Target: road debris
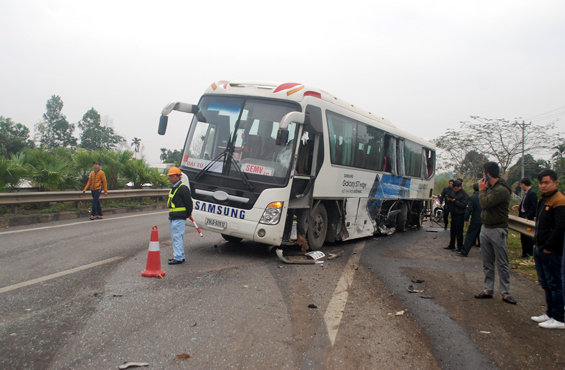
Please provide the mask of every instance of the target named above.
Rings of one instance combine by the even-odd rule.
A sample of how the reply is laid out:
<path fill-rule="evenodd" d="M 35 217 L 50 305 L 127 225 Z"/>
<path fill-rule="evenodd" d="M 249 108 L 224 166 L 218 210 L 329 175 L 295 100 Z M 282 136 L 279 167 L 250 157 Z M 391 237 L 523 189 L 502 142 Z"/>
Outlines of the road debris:
<path fill-rule="evenodd" d="M 401 310 L 403 311 L 399 311 L 395 313 L 395 316 L 403 316 L 405 314 L 405 310 Z"/>
<path fill-rule="evenodd" d="M 132 367 L 145 367 L 149 365 L 149 363 L 141 362 L 127 362 L 122 365 L 119 365 L 118 368 L 122 370 L 125 369 Z"/>
<path fill-rule="evenodd" d="M 173 359 L 176 361 L 183 361 L 188 359 L 192 357 L 192 355 L 185 353 L 181 354 L 179 354 Z"/>
<path fill-rule="evenodd" d="M 418 283 L 416 284 L 423 283 L 426 281 L 420 279 L 414 279 L 410 281 L 413 283 Z"/>
<path fill-rule="evenodd" d="M 480 331 L 480 333 L 486 334 L 490 334 L 492 332 L 488 331 Z"/>
<path fill-rule="evenodd" d="M 419 296 L 420 298 L 427 299 L 433 299 L 433 297 L 431 296 L 424 296 L 423 295 Z"/>
<path fill-rule="evenodd" d="M 310 251 L 312 252 L 305 253 L 305 255 L 310 257 L 314 259 L 314 260 L 318 260 L 326 256 L 325 255 L 323 252 L 319 251 Z"/>
<path fill-rule="evenodd" d="M 280 260 L 288 264 L 315 264 L 318 262 L 314 259 L 312 259 L 308 257 L 300 256 L 295 256 L 285 257 L 283 256 L 283 252 L 281 249 L 277 249 L 276 252 L 277 255 Z"/>
<path fill-rule="evenodd" d="M 340 252 L 333 254 L 335 253 L 328 253 L 328 258 L 326 259 L 330 260 L 338 257 L 344 254 L 344 252 L 346 251 L 342 250 Z"/>
<path fill-rule="evenodd" d="M 124 295 L 122 294 L 113 294 L 113 297 L 121 297 Z"/>
<path fill-rule="evenodd" d="M 310 304 L 309 303 L 308 308 L 317 309 L 318 307 L 318 306 L 314 304 Z"/>
<path fill-rule="evenodd" d="M 410 293 L 422 293 L 426 290 L 422 289 L 414 289 L 414 287 L 415 286 L 412 285 L 408 286 L 407 291 Z"/>

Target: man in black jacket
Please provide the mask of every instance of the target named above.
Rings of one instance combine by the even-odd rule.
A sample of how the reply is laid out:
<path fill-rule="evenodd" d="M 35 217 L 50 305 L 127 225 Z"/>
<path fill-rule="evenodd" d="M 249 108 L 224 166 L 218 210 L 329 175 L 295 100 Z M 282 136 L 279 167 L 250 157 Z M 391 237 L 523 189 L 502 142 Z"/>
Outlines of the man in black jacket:
<path fill-rule="evenodd" d="M 460 252 L 463 245 L 463 236 L 464 218 L 465 210 L 467 206 L 469 197 L 465 190 L 462 189 L 462 183 L 456 180 L 453 184 L 453 194 L 448 195 L 446 203 L 450 203 L 451 221 L 451 238 L 449 246 L 448 246 L 443 249 L 451 249 L 457 252 Z M 455 249 L 455 244 L 457 241 L 457 249 Z"/>
<path fill-rule="evenodd" d="M 481 215 L 482 209 L 479 200 L 479 190 L 478 183 L 474 183 L 473 186 L 474 194 L 470 196 L 464 216 L 465 223 L 468 227 L 463 246 L 458 254 L 462 257 L 467 257 L 471 249 L 480 233 L 482 225 Z"/>
<path fill-rule="evenodd" d="M 168 260 L 169 265 L 181 264 L 185 261 L 184 244 L 184 239 L 186 219 L 190 217 L 193 207 L 193 203 L 191 197 L 191 193 L 188 187 L 181 182 L 182 172 L 178 167 L 171 167 L 168 174 L 169 180 L 173 185 L 168 197 L 169 219 L 174 257 Z"/>
<path fill-rule="evenodd" d="M 562 260 L 565 235 L 565 196 L 557 190 L 557 174 L 551 170 L 544 170 L 537 175 L 542 194 L 538 203 L 534 241 L 534 257 L 539 284 L 544 289 L 547 307 L 546 314 L 530 317 L 533 321 L 538 322 L 541 328 L 554 329 L 565 329 L 564 316 L 564 302 L 562 282 Z"/>
<path fill-rule="evenodd" d="M 448 183 L 448 187 L 445 187 L 442 191 L 441 195 L 440 196 L 440 202 L 445 205 L 444 206 L 443 212 L 444 214 L 444 222 L 445 226 L 444 227 L 446 231 L 449 222 L 450 204 L 451 203 L 446 200 L 448 196 L 452 197 L 453 195 L 453 185 L 454 181 L 452 178 Z"/>
<path fill-rule="evenodd" d="M 537 204 L 537 195 L 535 191 L 531 186 L 531 182 L 529 178 L 523 178 L 520 182 L 520 186 L 524 192 L 524 196 L 519 206 L 517 204 L 511 208 L 514 210 L 519 209 L 519 217 L 524 218 L 530 220 L 534 220 L 536 212 Z M 533 256 L 533 239 L 524 234 L 521 234 L 522 255 L 520 256 L 523 258 L 528 258 Z"/>

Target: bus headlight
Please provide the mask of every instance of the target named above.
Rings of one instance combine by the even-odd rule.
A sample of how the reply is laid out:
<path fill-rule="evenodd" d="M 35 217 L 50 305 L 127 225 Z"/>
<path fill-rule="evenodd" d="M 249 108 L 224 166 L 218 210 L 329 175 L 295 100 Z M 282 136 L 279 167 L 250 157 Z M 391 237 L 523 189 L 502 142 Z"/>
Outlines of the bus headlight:
<path fill-rule="evenodd" d="M 260 221 L 261 224 L 275 225 L 279 223 L 282 210 L 283 206 L 283 202 L 273 202 L 268 205 L 262 215 Z"/>

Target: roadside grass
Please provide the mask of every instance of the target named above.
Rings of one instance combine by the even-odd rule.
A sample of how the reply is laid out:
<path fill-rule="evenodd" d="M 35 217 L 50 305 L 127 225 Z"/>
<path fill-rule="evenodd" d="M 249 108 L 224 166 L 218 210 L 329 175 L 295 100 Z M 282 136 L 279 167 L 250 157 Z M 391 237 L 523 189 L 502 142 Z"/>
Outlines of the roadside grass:
<path fill-rule="evenodd" d="M 527 278 L 532 281 L 536 282 L 538 281 L 537 274 L 535 267 L 535 263 L 533 257 L 526 259 L 521 258 L 522 250 L 521 244 L 520 233 L 509 229 L 507 249 L 509 260 L 509 264 L 511 269 L 515 270 L 516 273 Z"/>
<path fill-rule="evenodd" d="M 509 264 L 511 269 L 515 270 L 516 273 L 527 278 L 532 281 L 538 282 L 537 274 L 533 257 L 526 259 L 521 258 L 522 253 L 521 240 L 521 234 L 509 229 L 507 245 L 507 251 L 509 259 Z M 509 213 L 514 216 L 518 216 L 518 210 L 511 210 L 512 205 L 519 205 L 520 202 L 516 200 L 512 200 L 510 203 L 510 209 Z"/>
<path fill-rule="evenodd" d="M 46 203 L 23 204 L 18 206 L 16 213 L 12 213 L 12 210 L 10 206 L 0 206 L 0 217 L 8 217 L 26 215 L 66 212 L 87 211 L 91 209 L 92 205 L 92 201 L 80 201 L 77 208 L 76 202 Z M 145 205 L 152 205 L 163 201 L 163 199 L 147 197 L 143 198 L 117 199 L 113 199 L 107 200 L 101 197 L 101 204 L 103 209 L 129 207 L 133 208 Z"/>

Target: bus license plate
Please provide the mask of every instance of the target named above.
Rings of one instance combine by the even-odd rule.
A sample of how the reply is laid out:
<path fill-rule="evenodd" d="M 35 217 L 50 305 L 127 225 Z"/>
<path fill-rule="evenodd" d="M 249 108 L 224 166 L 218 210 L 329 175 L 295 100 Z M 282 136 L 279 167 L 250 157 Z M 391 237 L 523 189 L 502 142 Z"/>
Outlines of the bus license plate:
<path fill-rule="evenodd" d="M 213 227 L 224 229 L 227 227 L 227 222 L 217 220 L 208 218 L 205 218 L 205 221 L 206 225 Z"/>

